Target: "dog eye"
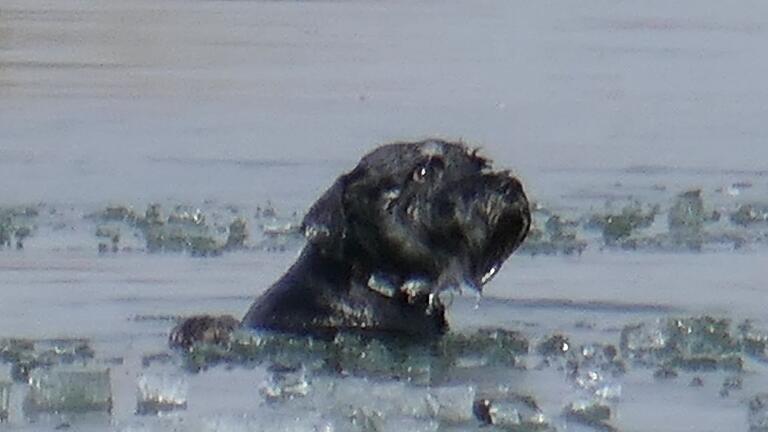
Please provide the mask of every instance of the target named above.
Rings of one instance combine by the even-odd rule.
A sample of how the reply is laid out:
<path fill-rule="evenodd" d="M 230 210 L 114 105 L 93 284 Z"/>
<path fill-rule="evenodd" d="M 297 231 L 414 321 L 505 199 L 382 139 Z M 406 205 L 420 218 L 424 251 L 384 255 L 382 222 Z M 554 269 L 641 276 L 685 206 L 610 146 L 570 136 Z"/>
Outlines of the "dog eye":
<path fill-rule="evenodd" d="M 441 171 L 444 167 L 444 163 L 441 158 L 430 158 L 429 160 L 422 164 L 416 167 L 412 174 L 413 180 L 417 182 L 423 182 L 434 175 L 439 171 Z"/>
<path fill-rule="evenodd" d="M 428 176 L 429 171 L 426 165 L 422 165 L 422 166 L 417 167 L 414 171 L 412 176 L 414 181 L 421 182 L 425 181 L 427 176 Z"/>

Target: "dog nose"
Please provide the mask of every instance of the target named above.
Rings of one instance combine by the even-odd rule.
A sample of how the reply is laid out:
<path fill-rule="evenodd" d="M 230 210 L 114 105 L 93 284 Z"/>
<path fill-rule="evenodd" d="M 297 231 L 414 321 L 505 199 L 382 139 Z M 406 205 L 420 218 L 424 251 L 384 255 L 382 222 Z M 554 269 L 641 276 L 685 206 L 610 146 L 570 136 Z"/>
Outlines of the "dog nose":
<path fill-rule="evenodd" d="M 498 174 L 487 174 L 482 177 L 482 193 L 489 211 L 488 213 L 501 211 L 508 206 L 517 206 L 518 202 L 526 199 L 521 182 L 514 177 L 505 173 Z"/>

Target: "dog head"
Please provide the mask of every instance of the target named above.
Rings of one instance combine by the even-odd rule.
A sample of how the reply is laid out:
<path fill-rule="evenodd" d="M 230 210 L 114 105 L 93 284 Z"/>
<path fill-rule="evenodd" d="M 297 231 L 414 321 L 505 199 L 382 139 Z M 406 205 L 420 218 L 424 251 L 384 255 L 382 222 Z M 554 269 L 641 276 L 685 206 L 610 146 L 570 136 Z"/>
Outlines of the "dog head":
<path fill-rule="evenodd" d="M 431 291 L 455 287 L 459 284 L 468 283 L 479 290 L 497 271 L 506 258 L 523 242 L 530 225 L 529 205 L 520 182 L 507 171 L 492 171 L 490 162 L 461 144 L 436 140 L 390 144 L 378 148 L 364 157 L 352 171 L 340 177 L 334 184 L 312 207 L 302 223 L 307 240 L 327 256 L 349 262 L 365 275 L 384 274 L 398 281 L 426 280 Z"/>

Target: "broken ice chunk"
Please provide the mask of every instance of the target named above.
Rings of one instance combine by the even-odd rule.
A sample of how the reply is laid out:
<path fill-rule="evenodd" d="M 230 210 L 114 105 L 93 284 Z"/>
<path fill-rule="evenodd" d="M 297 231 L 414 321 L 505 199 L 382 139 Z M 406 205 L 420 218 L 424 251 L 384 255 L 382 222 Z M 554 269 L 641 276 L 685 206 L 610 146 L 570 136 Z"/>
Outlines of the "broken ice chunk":
<path fill-rule="evenodd" d="M 456 365 L 469 365 L 514 366 L 520 362 L 518 356 L 527 354 L 529 350 L 529 342 L 525 336 L 519 332 L 503 329 L 485 328 L 470 334 L 449 334 L 441 340 L 439 347 L 442 356 L 453 360 Z"/>
<path fill-rule="evenodd" d="M 25 411 L 32 412 L 64 412 L 111 411 L 112 405 L 112 396 L 109 369 L 96 369 L 77 367 L 62 367 L 50 369 L 37 369 L 32 371 L 29 379 L 30 389 L 25 402 Z"/>
<path fill-rule="evenodd" d="M 187 418 L 179 424 L 163 425 L 165 428 L 152 428 L 151 431 L 165 431 L 169 430 L 180 431 L 213 432 L 293 431 L 300 432 L 331 432 L 339 430 L 324 414 L 306 410 L 300 413 L 287 409 L 276 409 L 272 407 L 257 407 L 247 414 L 219 414 L 203 417 L 198 420 Z M 350 431 L 349 427 L 345 428 L 341 431 Z M 409 429 L 402 429 L 397 432 L 405 431 Z"/>
<path fill-rule="evenodd" d="M 579 401 L 572 403 L 565 408 L 564 413 L 567 419 L 589 426 L 602 431 L 616 431 L 617 429 L 608 423 L 611 416 L 611 409 L 606 405 L 594 402 Z"/>
<path fill-rule="evenodd" d="M 473 416 L 472 408 L 475 397 L 475 388 L 472 386 L 460 386 L 434 387 L 427 396 L 427 406 L 432 418 L 441 422 L 454 423 L 459 423 L 472 420 Z"/>
<path fill-rule="evenodd" d="M 555 334 L 538 344 L 537 350 L 543 357 L 560 357 L 566 355 L 571 348 L 571 344 L 568 338 L 560 334 Z"/>
<path fill-rule="evenodd" d="M 272 373 L 270 380 L 261 388 L 261 393 L 267 400 L 274 401 L 284 399 L 292 399 L 305 396 L 309 393 L 310 385 L 307 380 L 306 371 L 303 366 L 297 367 L 285 367 L 276 365 L 269 368 Z"/>
<path fill-rule="evenodd" d="M 376 410 L 357 408 L 352 411 L 348 417 L 348 423 L 355 428 L 354 430 L 366 431 L 389 432 L 401 432 L 405 431 L 414 432 L 433 432 L 439 430 L 439 422 L 432 420 L 407 416 L 397 415 L 388 415 Z"/>
<path fill-rule="evenodd" d="M 155 415 L 163 412 L 186 408 L 187 404 L 188 387 L 188 382 L 183 375 L 171 373 L 148 372 L 141 375 L 138 381 L 137 398 L 137 406 L 136 413 L 140 415 Z"/>
<path fill-rule="evenodd" d="M 700 250 L 703 242 L 703 225 L 705 220 L 703 200 L 701 194 L 701 190 L 696 189 L 684 192 L 678 195 L 668 214 L 668 222 L 669 230 L 674 242 L 680 245 L 684 245 L 693 250 Z"/>
<path fill-rule="evenodd" d="M 741 346 L 737 337 L 731 331 L 730 320 L 713 318 L 709 316 L 662 320 L 652 325 L 641 324 L 623 327 L 621 338 L 621 350 L 625 357 L 636 363 L 652 366 L 662 366 L 694 371 L 722 369 L 738 371 L 743 368 L 743 360 L 741 356 Z"/>
<path fill-rule="evenodd" d="M 599 344 L 595 343 L 585 345 L 569 351 L 565 368 L 568 378 L 575 386 L 588 392 L 591 397 L 596 397 L 600 400 L 618 400 L 621 395 L 621 385 L 614 379 L 626 372 L 626 366 L 618 354 L 618 349 L 610 344 Z"/>
<path fill-rule="evenodd" d="M 638 363 L 645 364 L 653 364 L 654 359 L 656 352 L 662 352 L 668 342 L 667 336 L 664 332 L 663 328 L 663 324 L 657 322 L 652 324 L 645 323 L 625 326 L 621 332 L 620 348 L 625 357 Z"/>
<path fill-rule="evenodd" d="M 508 393 L 503 395 L 499 394 L 492 398 L 483 398 L 475 401 L 473 409 L 476 418 L 486 425 L 494 425 L 503 430 L 526 431 L 549 431 L 554 430 L 532 396 Z"/>

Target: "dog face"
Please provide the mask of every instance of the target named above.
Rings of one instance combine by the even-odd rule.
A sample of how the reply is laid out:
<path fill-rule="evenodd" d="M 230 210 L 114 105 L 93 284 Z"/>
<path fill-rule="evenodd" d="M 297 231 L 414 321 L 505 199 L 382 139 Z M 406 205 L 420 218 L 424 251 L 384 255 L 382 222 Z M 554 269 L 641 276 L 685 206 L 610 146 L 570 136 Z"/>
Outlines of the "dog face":
<path fill-rule="evenodd" d="M 467 282 L 478 289 L 492 277 L 506 258 L 522 243 L 530 224 L 529 205 L 519 181 L 507 172 L 493 172 L 488 160 L 481 158 L 461 144 L 430 140 L 413 143 L 399 143 L 382 146 L 365 156 L 351 172 L 340 177 L 309 211 L 303 222 L 306 237 L 324 254 L 349 262 L 364 274 L 382 273 L 401 281 L 412 280 L 427 280 L 432 289 L 446 289 Z"/>

